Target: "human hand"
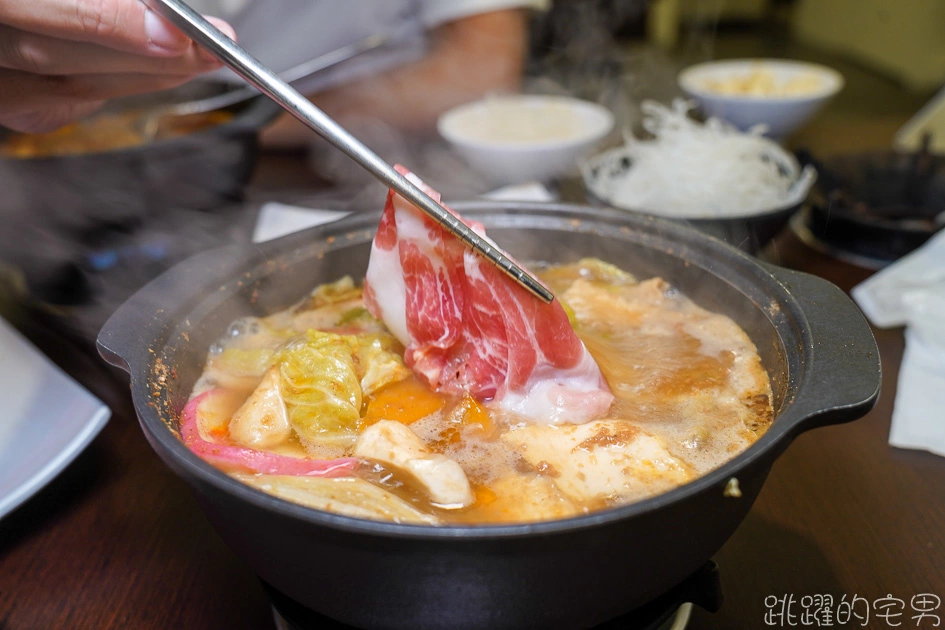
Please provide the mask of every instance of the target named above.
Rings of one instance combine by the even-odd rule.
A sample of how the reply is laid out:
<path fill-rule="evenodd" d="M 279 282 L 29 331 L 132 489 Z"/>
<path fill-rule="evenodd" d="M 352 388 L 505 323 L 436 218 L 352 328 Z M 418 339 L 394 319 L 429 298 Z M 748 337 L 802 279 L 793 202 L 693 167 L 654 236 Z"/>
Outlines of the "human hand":
<path fill-rule="evenodd" d="M 196 75 L 220 67 L 219 62 L 138 0 L 0 0 L 0 125 L 22 132 L 37 133 L 51 130 L 90 113 L 111 98 L 172 88 L 187 81 Z M 236 38 L 232 28 L 220 19 L 208 18 L 230 37 Z"/>

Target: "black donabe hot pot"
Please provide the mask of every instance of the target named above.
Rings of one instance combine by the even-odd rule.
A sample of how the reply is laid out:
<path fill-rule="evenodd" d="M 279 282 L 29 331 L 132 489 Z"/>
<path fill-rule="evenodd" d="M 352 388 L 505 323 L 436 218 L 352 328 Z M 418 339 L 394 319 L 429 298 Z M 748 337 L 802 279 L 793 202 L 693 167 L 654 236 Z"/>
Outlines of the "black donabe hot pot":
<path fill-rule="evenodd" d="M 758 442 L 724 466 L 678 489 L 634 504 L 567 520 L 510 526 L 436 527 L 367 521 L 309 509 L 249 488 L 193 455 L 176 435 L 177 416 L 203 366 L 208 347 L 237 316 L 266 314 L 293 304 L 318 284 L 348 274 L 360 279 L 366 268 L 377 215 L 354 216 L 258 246 L 235 246 L 200 254 L 160 276 L 117 310 L 100 333 L 97 344 L 104 358 L 130 372 L 132 395 L 142 428 L 154 449 L 192 488 L 205 513 L 223 539 L 268 584 L 298 602 L 329 617 L 359 627 L 412 628 L 463 627 L 475 628 L 588 627 L 642 606 L 692 574 L 718 550 L 746 516 L 775 459 L 801 431 L 862 417 L 877 400 L 881 376 L 878 350 L 867 323 L 852 302 L 835 286 L 819 278 L 764 264 L 731 247 L 685 226 L 611 210 L 563 205 L 479 202 L 455 205 L 463 215 L 483 221 L 492 237 L 520 260 L 563 262 L 594 255 L 631 271 L 641 278 L 660 275 L 703 306 L 731 317 L 753 338 L 772 381 L 776 421 Z"/>

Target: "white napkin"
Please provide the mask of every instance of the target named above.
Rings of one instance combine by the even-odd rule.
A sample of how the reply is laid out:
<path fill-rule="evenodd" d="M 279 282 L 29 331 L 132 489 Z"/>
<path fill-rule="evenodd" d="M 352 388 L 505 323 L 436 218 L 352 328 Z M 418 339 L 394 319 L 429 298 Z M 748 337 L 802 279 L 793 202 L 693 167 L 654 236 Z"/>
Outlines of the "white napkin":
<path fill-rule="evenodd" d="M 929 345 L 911 329 L 906 329 L 906 347 L 900 369 L 897 392 L 888 442 L 895 447 L 925 450 L 945 457 L 945 352 Z"/>
<path fill-rule="evenodd" d="M 280 237 L 301 230 L 333 221 L 346 216 L 348 212 L 340 211 L 313 209 L 287 205 L 282 203 L 270 202 L 261 207 L 256 222 L 252 238 L 253 243 L 259 243 Z"/>
<path fill-rule="evenodd" d="M 869 278 L 852 290 L 851 294 L 871 322 L 878 327 L 906 326 L 906 347 L 900 370 L 889 441 L 892 446 L 925 450 L 945 456 L 945 231 L 938 234 L 922 247 Z"/>
<path fill-rule="evenodd" d="M 484 199 L 500 201 L 526 201 L 549 202 L 555 201 L 555 196 L 542 184 L 535 182 L 506 186 L 482 195 Z"/>
<path fill-rule="evenodd" d="M 260 208 L 252 237 L 253 243 L 260 243 L 311 227 L 333 221 L 346 216 L 348 212 L 299 207 L 270 201 Z M 529 183 L 503 187 L 481 196 L 491 200 L 538 201 L 548 202 L 556 200 L 554 195 L 540 183 Z"/>
<path fill-rule="evenodd" d="M 936 235 L 920 248 L 872 276 L 852 290 L 851 294 L 869 319 L 874 325 L 885 328 L 908 324 L 907 311 L 903 298 L 905 294 L 914 291 L 923 292 L 936 288 L 945 288 L 945 229 Z"/>

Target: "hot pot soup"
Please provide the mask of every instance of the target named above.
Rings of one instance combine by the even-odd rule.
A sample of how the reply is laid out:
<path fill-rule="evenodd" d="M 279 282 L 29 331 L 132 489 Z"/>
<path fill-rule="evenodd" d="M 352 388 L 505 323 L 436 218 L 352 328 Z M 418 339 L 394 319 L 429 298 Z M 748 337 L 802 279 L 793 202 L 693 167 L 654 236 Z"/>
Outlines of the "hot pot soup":
<path fill-rule="evenodd" d="M 318 287 L 297 305 L 266 317 L 239 319 L 209 351 L 206 366 L 181 417 L 181 437 L 192 450 L 236 478 L 267 493 L 314 508 L 362 518 L 433 525 L 514 523 L 566 518 L 643 499 L 684 484 L 727 462 L 762 436 L 772 422 L 771 385 L 752 341 L 731 319 L 701 308 L 661 278 L 640 279 L 603 261 L 589 258 L 565 265 L 533 267 L 558 298 L 550 305 L 541 304 L 394 195 L 389 196 L 364 282 L 345 277 Z"/>
<path fill-rule="evenodd" d="M 100 114 L 84 120 L 72 123 L 54 131 L 37 134 L 12 133 L 0 143 L 0 156 L 8 158 L 36 158 L 88 154 L 127 149 L 153 142 L 171 139 L 202 131 L 230 121 L 234 114 L 227 111 L 213 111 L 204 113 L 176 116 L 155 116 L 146 112 L 125 112 Z"/>

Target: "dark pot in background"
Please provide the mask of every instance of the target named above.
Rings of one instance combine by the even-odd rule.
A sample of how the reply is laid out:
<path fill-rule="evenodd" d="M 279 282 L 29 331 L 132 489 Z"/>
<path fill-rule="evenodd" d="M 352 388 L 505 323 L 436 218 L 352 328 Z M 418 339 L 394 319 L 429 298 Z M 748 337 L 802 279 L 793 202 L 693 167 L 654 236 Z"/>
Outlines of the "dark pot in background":
<path fill-rule="evenodd" d="M 209 212 L 221 206 L 242 199 L 243 191 L 256 163 L 258 131 L 277 116 L 279 107 L 261 96 L 233 107 L 231 120 L 191 134 L 112 151 L 45 157 L 0 159 L 0 258 L 22 271 L 33 294 L 54 302 L 60 286 L 76 282 L 85 255 L 102 245 L 112 233 L 126 235 L 178 209 Z"/>
<path fill-rule="evenodd" d="M 945 225 L 945 156 L 922 151 L 911 153 L 900 151 L 882 151 L 834 156 L 820 161 L 805 151 L 799 155 L 801 161 L 816 166 L 820 176 L 812 191 L 809 207 L 791 222 L 793 229 L 805 243 L 832 256 L 866 268 L 878 269 L 899 259 L 920 247 Z"/>
<path fill-rule="evenodd" d="M 569 205 L 480 202 L 453 206 L 466 216 L 483 222 L 498 244 L 521 260 L 569 262 L 584 256 L 597 256 L 643 277 L 662 276 L 702 306 L 732 317 L 753 339 L 772 381 L 776 419 L 766 435 L 727 464 L 678 489 L 634 504 L 566 520 L 510 526 L 434 527 L 367 521 L 304 508 L 247 487 L 195 456 L 176 436 L 177 418 L 202 367 L 208 348 L 236 316 L 266 314 L 291 305 L 318 284 L 348 274 L 360 279 L 365 270 L 378 215 L 356 216 L 257 246 L 236 246 L 201 254 L 161 275 L 114 313 L 97 338 L 102 357 L 130 373 L 132 397 L 145 435 L 162 459 L 190 485 L 208 518 L 226 542 L 266 582 L 295 601 L 332 618 L 359 627 L 418 628 L 468 627 L 472 628 L 589 627 L 646 604 L 692 574 L 722 546 L 747 514 L 777 456 L 803 431 L 860 417 L 875 404 L 880 384 L 879 355 L 867 322 L 846 295 L 825 280 L 765 264 L 691 228 L 631 213 Z"/>

